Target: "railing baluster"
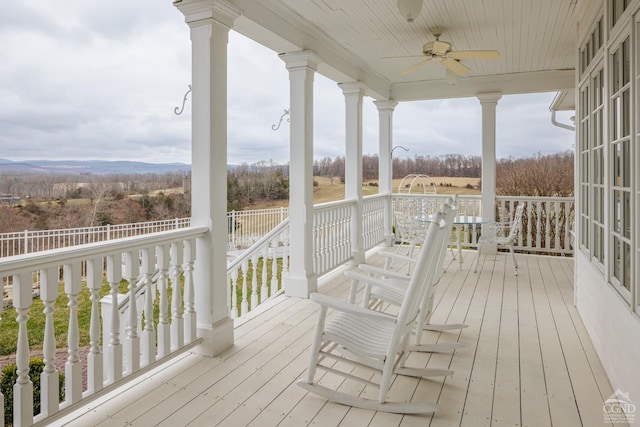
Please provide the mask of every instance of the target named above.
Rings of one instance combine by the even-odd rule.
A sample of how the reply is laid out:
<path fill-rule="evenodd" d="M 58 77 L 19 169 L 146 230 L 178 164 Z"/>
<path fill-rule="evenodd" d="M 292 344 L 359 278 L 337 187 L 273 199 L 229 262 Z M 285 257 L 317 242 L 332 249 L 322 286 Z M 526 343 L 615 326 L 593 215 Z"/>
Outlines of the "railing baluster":
<path fill-rule="evenodd" d="M 99 257 L 88 260 L 87 265 L 87 285 L 90 292 L 91 306 L 90 329 L 90 349 L 87 358 L 87 390 L 90 395 L 103 389 L 103 355 L 100 346 L 100 325 L 99 302 L 100 298 L 99 293 L 103 280 L 103 257 Z"/>
<path fill-rule="evenodd" d="M 69 321 L 67 345 L 68 349 L 68 356 L 65 365 L 65 401 L 72 404 L 81 400 L 82 396 L 82 367 L 79 357 L 79 330 L 77 314 L 78 298 L 81 288 L 81 263 L 78 261 L 69 264 L 65 264 L 63 268 L 64 288 L 69 300 Z"/>
<path fill-rule="evenodd" d="M 248 299 L 247 301 L 248 285 L 249 271 L 248 260 L 245 260 L 242 264 L 242 287 L 241 304 L 240 315 L 242 316 L 248 312 Z"/>
<path fill-rule="evenodd" d="M 266 261 L 268 257 L 268 245 L 265 245 L 262 252 L 262 286 L 265 288 L 269 287 L 268 286 L 267 281 L 268 283 L 268 278 L 267 265 Z M 265 295 L 265 299 L 269 298 Z M 273 295 L 273 292 L 270 294 Z"/>
<path fill-rule="evenodd" d="M 183 265 L 184 277 L 185 299 L 185 311 L 184 315 L 185 325 L 185 343 L 193 342 L 197 336 L 197 315 L 195 311 L 195 292 L 193 278 L 194 265 L 196 254 L 195 252 L 196 248 L 195 240 L 190 239 L 188 240 L 184 240 L 184 261 Z"/>
<path fill-rule="evenodd" d="M 168 280 L 167 282 L 169 263 L 169 249 L 164 245 L 156 245 L 156 258 L 157 268 L 159 272 L 157 283 L 159 295 L 159 315 L 157 340 L 158 348 L 158 358 L 166 357 L 170 352 L 170 326 L 168 320 Z"/>
<path fill-rule="evenodd" d="M 180 267 L 182 263 L 183 255 L 182 241 L 180 244 L 173 242 L 170 248 L 170 274 L 172 285 L 172 296 L 171 311 L 172 315 L 171 324 L 171 349 L 175 350 L 184 346 L 184 325 L 182 301 L 182 295 L 180 281 Z"/>
<path fill-rule="evenodd" d="M 140 367 L 140 339 L 138 335 L 138 326 L 137 322 L 138 318 L 136 291 L 136 284 L 139 274 L 139 263 L 138 250 L 133 251 L 128 251 L 124 252 L 125 269 L 125 278 L 128 283 L 128 290 L 129 300 L 127 321 L 126 328 L 125 351 L 126 369 L 127 373 L 135 373 Z"/>
<path fill-rule="evenodd" d="M 278 280 L 277 276 L 278 270 L 278 261 L 277 263 L 278 255 L 278 247 L 277 238 L 273 238 L 271 242 L 272 251 L 271 280 L 270 287 L 271 285 L 271 294 L 274 295 L 278 290 Z"/>
<path fill-rule="evenodd" d="M 146 247 L 141 250 L 141 272 L 144 282 L 145 291 L 144 294 L 144 328 L 142 334 L 142 364 L 147 366 L 156 361 L 156 332 L 154 327 L 153 312 L 153 304 L 155 295 L 152 284 L 152 275 L 155 268 L 154 262 L 155 254 L 155 247 Z"/>
<path fill-rule="evenodd" d="M 13 424 L 17 426 L 30 425 L 33 423 L 33 384 L 29 376 L 29 363 L 30 357 L 27 327 L 27 322 L 29 318 L 28 311 L 32 303 L 32 283 L 31 272 L 23 272 L 18 274 L 13 275 L 13 286 L 14 306 L 17 312 L 18 334 L 16 354 L 17 378 L 16 382 L 13 388 Z"/>
<path fill-rule="evenodd" d="M 266 292 L 266 285 L 260 291 L 260 298 L 258 292 L 258 286 L 257 269 L 258 257 L 256 253 L 251 257 L 252 279 L 252 288 L 251 305 L 251 309 L 257 308 L 258 304 L 264 301 Z"/>
<path fill-rule="evenodd" d="M 240 274 L 240 265 L 231 275 L 231 281 L 230 304 L 230 316 L 233 320 L 238 317 L 237 301 L 237 285 Z"/>
<path fill-rule="evenodd" d="M 40 380 L 41 416 L 47 417 L 56 413 L 59 409 L 59 374 L 55 366 L 55 359 L 56 345 L 53 314 L 55 301 L 58 296 L 58 267 L 50 267 L 40 271 L 40 297 L 44 305 L 45 323 L 43 346 L 43 360 L 45 365 Z"/>
<path fill-rule="evenodd" d="M 119 284 L 122 278 L 121 257 L 120 253 L 107 255 L 107 280 L 110 286 L 111 306 L 111 319 L 109 343 L 107 350 L 107 377 L 110 384 L 122 379 L 123 360 L 122 347 L 120 340 L 120 318 L 118 306 L 118 296 Z"/>

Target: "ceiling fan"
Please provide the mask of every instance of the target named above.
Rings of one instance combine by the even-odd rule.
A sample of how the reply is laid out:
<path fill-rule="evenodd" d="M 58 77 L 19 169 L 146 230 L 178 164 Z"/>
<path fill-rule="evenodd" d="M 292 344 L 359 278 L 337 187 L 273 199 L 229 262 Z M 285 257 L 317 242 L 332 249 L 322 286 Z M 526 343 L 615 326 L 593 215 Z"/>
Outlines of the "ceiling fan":
<path fill-rule="evenodd" d="M 499 59 L 499 52 L 495 50 L 474 50 L 458 51 L 452 50 L 452 45 L 448 42 L 439 40 L 442 33 L 441 29 L 436 28 L 431 31 L 436 40 L 424 44 L 422 48 L 422 55 L 410 56 L 413 57 L 424 57 L 426 58 L 401 72 L 401 75 L 409 74 L 432 60 L 438 61 L 454 74 L 458 76 L 466 75 L 471 69 L 459 61 L 465 59 Z"/>

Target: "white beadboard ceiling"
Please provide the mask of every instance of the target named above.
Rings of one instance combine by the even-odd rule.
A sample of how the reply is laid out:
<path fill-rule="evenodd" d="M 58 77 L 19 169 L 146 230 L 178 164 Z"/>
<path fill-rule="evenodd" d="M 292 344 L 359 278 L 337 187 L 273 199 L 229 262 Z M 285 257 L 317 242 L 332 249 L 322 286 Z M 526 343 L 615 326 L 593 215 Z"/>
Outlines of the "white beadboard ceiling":
<path fill-rule="evenodd" d="M 404 22 L 397 9 L 396 0 L 228 0 L 243 12 L 233 28 L 279 53 L 305 49 L 312 50 L 324 60 L 318 71 L 339 82 L 360 80 L 368 86 L 370 96 L 403 100 L 471 96 L 478 93 L 499 92 L 504 94 L 549 91 L 573 88 L 574 84 L 577 22 L 580 11 L 598 4 L 598 0 L 425 0 L 420 16 L 412 23 Z M 455 50 L 499 50 L 499 60 L 462 60 L 472 71 L 454 86 L 446 83 L 444 66 L 434 61 L 403 77 L 401 71 L 420 61 L 421 57 L 389 59 L 385 57 L 407 55 L 420 55 L 424 43 L 433 40 L 431 31 L 435 26 L 442 29 L 441 40 L 450 42 Z"/>

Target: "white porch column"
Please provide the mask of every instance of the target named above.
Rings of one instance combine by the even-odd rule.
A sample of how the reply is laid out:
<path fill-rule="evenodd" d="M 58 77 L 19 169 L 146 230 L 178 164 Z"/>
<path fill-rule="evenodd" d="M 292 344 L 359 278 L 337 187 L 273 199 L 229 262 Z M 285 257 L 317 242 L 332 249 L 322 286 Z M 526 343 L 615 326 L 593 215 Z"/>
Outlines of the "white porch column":
<path fill-rule="evenodd" d="M 351 247 L 352 263 L 356 265 L 365 262 L 365 252 L 363 246 L 362 205 L 363 201 L 362 186 L 362 129 L 363 125 L 362 112 L 362 104 L 366 86 L 360 82 L 339 83 L 345 97 L 345 121 L 346 129 L 345 134 L 346 138 L 345 174 L 345 200 L 355 200 L 356 204 L 352 212 L 350 227 L 351 231 Z"/>
<path fill-rule="evenodd" d="M 196 259 L 193 274 L 198 337 L 203 338 L 204 342 L 196 350 L 212 357 L 233 344 L 233 321 L 228 317 L 226 271 L 226 253 L 227 231 L 226 207 L 227 157 L 227 47 L 229 30 L 240 13 L 226 3 L 212 0 L 183 0 L 175 5 L 185 16 L 190 29 L 192 48 L 192 192 L 191 200 L 192 212 L 191 222 L 193 226 L 206 226 L 211 232 L 196 241 Z"/>
<path fill-rule="evenodd" d="M 487 218 L 495 221 L 496 181 L 496 111 L 497 103 L 501 97 L 501 93 L 488 93 L 477 95 L 482 107 L 482 200 L 481 204 L 482 210 L 482 215 Z"/>
<path fill-rule="evenodd" d="M 384 219 L 384 229 L 385 241 L 387 246 L 392 246 L 394 235 L 392 231 L 393 217 L 391 195 L 393 191 L 392 159 L 391 154 L 393 143 L 393 112 L 398 103 L 395 101 L 385 100 L 383 101 L 374 101 L 379 113 L 379 194 L 383 194 L 388 195 L 385 206 Z"/>
<path fill-rule="evenodd" d="M 280 55 L 289 72 L 290 84 L 290 156 L 289 213 L 291 243 L 290 252 L 290 268 L 288 274 L 283 280 L 285 295 L 306 298 L 317 289 L 317 277 L 313 267 L 313 83 L 315 71 L 320 60 L 312 51 L 299 51 Z"/>

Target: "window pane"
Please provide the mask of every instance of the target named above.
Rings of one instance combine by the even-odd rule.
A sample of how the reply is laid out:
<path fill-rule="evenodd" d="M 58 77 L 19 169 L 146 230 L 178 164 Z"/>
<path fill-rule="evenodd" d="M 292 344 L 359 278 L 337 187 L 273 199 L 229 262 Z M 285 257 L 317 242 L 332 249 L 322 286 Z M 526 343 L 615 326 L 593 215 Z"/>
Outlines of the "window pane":
<path fill-rule="evenodd" d="M 594 183 L 599 184 L 603 184 L 603 165 L 604 167 L 602 152 L 604 151 L 601 149 L 597 149 L 593 151 L 594 163 L 593 167 L 594 179 Z"/>
<path fill-rule="evenodd" d="M 626 140 L 621 143 L 622 147 L 621 157 L 620 161 L 621 161 L 622 184 L 621 185 L 625 187 L 631 187 L 631 164 L 630 141 Z"/>
<path fill-rule="evenodd" d="M 621 168 L 620 170 L 621 162 L 621 144 L 613 144 L 612 151 L 613 178 L 612 185 L 617 186 L 621 186 L 622 182 L 621 181 Z"/>
<path fill-rule="evenodd" d="M 622 84 L 625 85 L 629 83 L 630 79 L 630 55 L 629 51 L 630 43 L 628 37 L 622 44 L 622 59 L 621 57 L 622 63 Z"/>
<path fill-rule="evenodd" d="M 613 270 L 613 275 L 621 284 L 622 282 L 623 260 L 623 256 L 621 251 L 621 247 L 620 240 L 616 237 L 614 237 L 613 242 L 614 249 Z"/>
<path fill-rule="evenodd" d="M 594 145 L 598 146 L 602 145 L 603 141 L 603 111 L 601 110 L 597 112 L 596 123 L 596 130 L 595 134 L 593 138 L 595 141 Z"/>
<path fill-rule="evenodd" d="M 631 274 L 630 270 L 631 262 L 631 254 L 630 245 L 627 243 L 623 243 L 624 251 L 624 276 L 623 285 L 627 290 L 631 291 Z"/>
<path fill-rule="evenodd" d="M 630 90 L 627 88 L 622 94 L 622 102 L 620 114 L 621 114 L 621 137 L 630 136 Z"/>
<path fill-rule="evenodd" d="M 622 208 L 622 199 L 620 190 L 614 190 L 613 193 L 613 210 L 612 227 L 613 231 L 617 233 L 621 233 Z"/>
<path fill-rule="evenodd" d="M 589 247 L 589 219 L 585 217 L 583 217 L 581 223 L 581 231 L 580 229 L 581 237 L 581 242 L 583 246 Z"/>
<path fill-rule="evenodd" d="M 630 200 L 630 192 L 624 191 L 622 197 L 623 208 L 622 212 L 623 218 L 622 217 L 623 231 L 623 236 L 628 239 L 632 238 L 631 237 L 631 218 L 630 209 L 631 205 Z"/>
<path fill-rule="evenodd" d="M 620 60 L 619 56 L 620 51 L 619 49 L 613 53 L 612 58 L 612 69 L 611 73 L 612 77 L 612 88 L 613 92 L 617 92 L 620 88 L 620 80 L 619 71 L 620 63 L 619 65 Z"/>

